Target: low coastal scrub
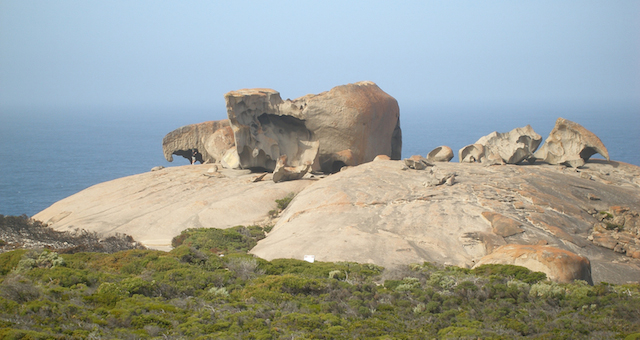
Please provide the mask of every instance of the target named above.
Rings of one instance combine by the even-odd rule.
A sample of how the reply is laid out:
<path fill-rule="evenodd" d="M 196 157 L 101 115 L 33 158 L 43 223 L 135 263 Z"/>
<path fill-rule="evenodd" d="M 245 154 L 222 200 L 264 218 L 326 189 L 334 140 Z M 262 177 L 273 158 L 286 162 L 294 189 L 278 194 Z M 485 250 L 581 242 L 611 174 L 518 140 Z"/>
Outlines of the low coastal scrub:
<path fill-rule="evenodd" d="M 372 264 L 315 262 L 287 259 L 268 261 L 253 257 L 245 252 L 265 233 L 258 227 L 236 227 L 228 230 L 204 229 L 187 231 L 174 240 L 175 248 L 169 252 L 135 249 L 110 254 L 90 252 L 62 254 L 47 250 L 16 250 L 0 254 L 0 339 L 323 339 L 421 339 L 425 338 L 478 339 L 548 338 L 559 339 L 590 338 L 635 338 L 640 335 L 640 286 L 636 284 L 619 285 L 601 284 L 590 286 L 580 281 L 569 284 L 547 282 L 545 275 L 515 266 L 492 265 L 471 269 L 425 263 L 387 270 Z"/>

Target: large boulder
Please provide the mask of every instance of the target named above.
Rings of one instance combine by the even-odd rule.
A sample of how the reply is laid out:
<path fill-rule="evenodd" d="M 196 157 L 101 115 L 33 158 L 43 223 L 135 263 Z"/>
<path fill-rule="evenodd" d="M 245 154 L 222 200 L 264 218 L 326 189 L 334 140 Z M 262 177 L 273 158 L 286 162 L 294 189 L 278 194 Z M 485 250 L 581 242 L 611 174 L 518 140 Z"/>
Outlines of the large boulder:
<path fill-rule="evenodd" d="M 487 159 L 495 160 L 499 162 L 503 162 L 507 164 L 517 164 L 532 157 L 534 152 L 538 147 L 542 140 L 541 136 L 534 132 L 531 125 L 520 128 L 516 128 L 506 133 L 493 132 L 490 134 L 482 137 L 474 144 L 479 144 L 484 146 L 484 152 Z"/>
<path fill-rule="evenodd" d="M 576 123 L 562 118 L 558 118 L 556 124 L 543 145 L 534 155 L 535 158 L 550 164 L 563 164 L 575 167 L 579 167 L 584 165 L 588 161 L 590 157 L 597 153 L 609 161 L 609 155 L 607 150 L 603 143 L 595 134 Z"/>
<path fill-rule="evenodd" d="M 482 258 L 475 266 L 476 267 L 486 264 L 506 264 L 522 266 L 531 270 L 545 273 L 550 280 L 563 283 L 567 283 L 577 280 L 583 280 L 592 285 L 591 266 L 589 259 L 566 250 L 544 245 L 526 245 L 510 244 L 499 247 L 492 253 Z"/>
<path fill-rule="evenodd" d="M 167 134 L 163 139 L 163 150 L 165 158 L 171 163 L 173 160 L 173 155 L 178 155 L 191 160 L 195 152 L 196 161 L 203 163 L 218 163 L 222 161 L 223 157 L 227 151 L 235 146 L 233 131 L 227 119 L 218 121 L 210 121 L 197 124 L 193 124 L 181 127 Z"/>
<path fill-rule="evenodd" d="M 273 171 L 280 156 L 287 155 L 288 166 L 302 166 L 310 162 L 314 170 L 335 173 L 345 166 L 353 166 L 371 161 L 378 155 L 384 154 L 394 159 L 400 159 L 402 141 L 397 101 L 372 82 L 359 82 L 336 87 L 317 95 L 307 95 L 294 100 L 282 100 L 278 92 L 270 89 L 246 89 L 230 92 L 225 95 L 228 116 L 235 136 L 237 150 L 242 168 L 262 168 Z"/>

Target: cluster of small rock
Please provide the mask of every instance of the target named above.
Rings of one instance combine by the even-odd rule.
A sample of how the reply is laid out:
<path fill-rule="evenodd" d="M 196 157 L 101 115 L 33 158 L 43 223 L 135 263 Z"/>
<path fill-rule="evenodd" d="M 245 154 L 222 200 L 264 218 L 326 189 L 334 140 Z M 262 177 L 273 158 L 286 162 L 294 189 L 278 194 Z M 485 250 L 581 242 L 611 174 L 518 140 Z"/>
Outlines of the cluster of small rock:
<path fill-rule="evenodd" d="M 632 211 L 625 207 L 615 206 L 611 206 L 608 211 L 603 211 L 599 212 L 593 209 L 589 212 L 600 221 L 595 224 L 593 230 L 588 239 L 595 244 L 636 259 L 640 259 L 640 218 L 638 212 Z"/>
<path fill-rule="evenodd" d="M 593 154 L 599 153 L 609 161 L 608 151 L 599 138 L 594 134 L 580 125 L 559 117 L 555 126 L 542 147 L 536 151 L 542 140 L 541 136 L 533 131 L 530 125 L 520 128 L 516 128 L 507 133 L 494 132 L 481 138 L 473 144 L 467 145 L 459 150 L 459 161 L 465 163 L 482 163 L 487 165 L 504 164 L 518 164 L 524 161 L 533 162 L 540 161 L 552 164 L 560 164 L 575 167 L 583 166 Z M 426 160 L 434 162 L 449 162 L 453 157 L 453 152 L 449 146 L 439 146 L 429 153 Z"/>

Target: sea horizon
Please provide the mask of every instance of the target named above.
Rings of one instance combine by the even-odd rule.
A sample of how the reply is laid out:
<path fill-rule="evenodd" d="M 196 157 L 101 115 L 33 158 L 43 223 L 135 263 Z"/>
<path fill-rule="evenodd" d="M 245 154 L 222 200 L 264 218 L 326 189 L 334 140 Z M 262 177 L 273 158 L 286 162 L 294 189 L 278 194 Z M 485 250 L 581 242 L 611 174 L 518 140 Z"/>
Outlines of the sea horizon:
<path fill-rule="evenodd" d="M 226 118 L 226 112 L 191 109 L 167 111 L 126 109 L 116 111 L 98 110 L 69 110 L 62 113 L 41 109 L 22 110 L 12 109 L 1 112 L 0 141 L 0 214 L 32 216 L 58 201 L 96 184 L 123 177 L 146 172 L 155 166 L 178 166 L 190 164 L 185 158 L 175 157 L 172 163 L 165 161 L 162 150 L 162 138 L 171 131 L 185 125 Z M 597 135 L 608 149 L 610 159 L 640 166 L 640 155 L 636 152 L 640 141 L 640 116 L 636 107 L 588 108 L 583 107 L 487 106 L 483 107 L 443 106 L 404 107 L 400 105 L 401 126 L 403 135 L 402 158 L 417 154 L 426 156 L 429 151 L 443 144 L 453 148 L 455 156 L 452 162 L 457 162 L 457 150 L 494 131 L 507 132 L 515 128 L 530 125 L 545 140 L 559 117 L 574 121 Z M 598 154 L 592 158 L 601 158 Z"/>

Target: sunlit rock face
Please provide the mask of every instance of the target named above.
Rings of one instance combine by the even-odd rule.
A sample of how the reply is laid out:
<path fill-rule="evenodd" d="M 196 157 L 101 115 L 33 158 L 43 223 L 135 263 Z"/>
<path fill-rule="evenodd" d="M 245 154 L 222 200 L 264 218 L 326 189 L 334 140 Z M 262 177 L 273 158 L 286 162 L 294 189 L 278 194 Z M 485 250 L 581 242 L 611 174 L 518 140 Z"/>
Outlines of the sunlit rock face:
<path fill-rule="evenodd" d="M 543 161 L 550 164 L 565 164 L 569 166 L 576 167 L 583 166 L 594 154 L 598 153 L 608 160 L 610 159 L 606 148 L 599 138 L 595 134 L 576 123 L 562 118 L 558 118 L 556 124 L 543 145 L 535 154 L 536 159 Z"/>
<path fill-rule="evenodd" d="M 520 128 L 516 128 L 506 133 L 493 132 L 486 136 L 481 137 L 475 144 L 480 144 L 484 146 L 485 150 L 485 154 L 488 158 L 493 159 L 509 164 L 517 164 L 532 157 L 542 140 L 542 137 L 534 131 L 530 125 Z"/>
<path fill-rule="evenodd" d="M 467 163 L 480 162 L 488 165 L 495 164 L 518 164 L 525 160 L 531 160 L 534 152 L 542 140 L 541 136 L 534 132 L 530 125 L 524 127 L 514 129 L 506 133 L 492 132 L 491 134 L 481 137 L 476 143 L 466 146 L 459 150 L 459 161 Z"/>
<path fill-rule="evenodd" d="M 273 171 L 280 156 L 286 155 L 288 166 L 294 167 L 312 164 L 312 169 L 332 173 L 336 172 L 344 166 L 353 166 L 371 161 L 378 155 L 387 155 L 393 159 L 400 159 L 402 143 L 398 105 L 395 99 L 383 91 L 374 82 L 359 82 L 335 87 L 329 91 L 314 95 L 308 95 L 292 100 L 282 100 L 278 92 L 271 89 L 246 89 L 230 92 L 225 95 L 228 117 L 235 136 L 237 151 L 242 168 L 262 168 Z"/>
<path fill-rule="evenodd" d="M 439 146 L 428 153 L 427 158 L 426 156 L 427 161 L 432 162 L 449 162 L 454 156 L 452 149 L 448 146 Z"/>

